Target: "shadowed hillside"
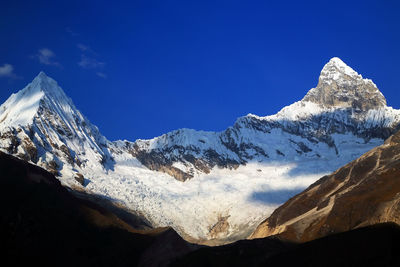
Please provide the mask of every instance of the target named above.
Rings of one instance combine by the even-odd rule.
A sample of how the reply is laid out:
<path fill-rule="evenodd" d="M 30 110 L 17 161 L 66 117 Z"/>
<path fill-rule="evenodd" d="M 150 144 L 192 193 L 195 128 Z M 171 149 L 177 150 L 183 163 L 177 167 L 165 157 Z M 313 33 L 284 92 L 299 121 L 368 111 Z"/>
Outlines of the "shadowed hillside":
<path fill-rule="evenodd" d="M 378 267 L 387 266 L 399 266 L 400 262 L 400 227 L 392 223 L 385 223 L 336 234 L 301 244 L 290 243 L 281 241 L 275 237 L 270 237 L 259 239 L 239 241 L 233 244 L 220 247 L 214 247 L 202 248 L 196 251 L 192 252 L 177 260 L 172 266 L 274 266 L 364 266 L 374 266 Z"/>
<path fill-rule="evenodd" d="M 400 227 L 393 224 L 383 224 L 334 235 L 302 244 L 287 242 L 275 237 L 239 241 L 233 244 L 219 247 L 206 247 L 200 248 L 186 243 L 171 229 L 137 230 L 113 213 L 91 202 L 76 198 L 62 186 L 54 176 L 40 168 L 0 152 L 0 195 L 2 214 L 0 224 L 0 234 L 4 249 L 1 253 L 3 262 L 8 266 L 40 265 L 45 266 L 215 266 L 396 266 L 400 263 L 398 254 L 400 241 Z"/>
<path fill-rule="evenodd" d="M 111 212 L 91 202 L 76 198 L 62 186 L 58 180 L 51 174 L 40 168 L 0 152 L 0 202 L 2 214 L 0 222 L 1 239 L 3 246 L 2 259 L 11 265 L 21 266 L 27 264 L 61 266 L 132 266 L 138 265 L 147 266 L 167 263 L 171 257 L 191 249 L 171 228 L 142 231 L 138 231 Z M 151 256 L 145 251 L 151 248 Z"/>

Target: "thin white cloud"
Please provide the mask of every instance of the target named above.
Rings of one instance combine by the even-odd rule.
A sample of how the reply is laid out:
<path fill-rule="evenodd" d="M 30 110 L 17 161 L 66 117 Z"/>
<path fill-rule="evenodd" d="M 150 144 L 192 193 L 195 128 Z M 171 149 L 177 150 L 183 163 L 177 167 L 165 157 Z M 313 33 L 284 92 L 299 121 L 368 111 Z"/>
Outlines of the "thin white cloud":
<path fill-rule="evenodd" d="M 66 32 L 72 36 L 78 36 L 79 34 L 75 32 L 69 27 L 65 28 Z"/>
<path fill-rule="evenodd" d="M 107 75 L 105 73 L 101 72 L 97 72 L 96 75 L 104 79 L 108 78 L 107 77 Z"/>
<path fill-rule="evenodd" d="M 91 51 L 90 47 L 80 43 L 76 45 L 78 46 L 77 47 L 83 52 L 87 51 Z"/>
<path fill-rule="evenodd" d="M 14 69 L 12 65 L 7 63 L 2 66 L 0 66 L 0 76 L 3 77 L 10 77 L 13 73 L 13 69 Z"/>
<path fill-rule="evenodd" d="M 53 59 L 56 57 L 55 53 L 51 50 L 47 48 L 41 48 L 43 49 L 39 49 L 37 54 L 32 57 L 36 58 L 41 64 L 47 65 L 51 65 L 61 67 L 61 64 Z"/>
<path fill-rule="evenodd" d="M 2 65 L 4 66 L 0 66 L 0 77 L 4 77 L 9 78 L 16 79 L 20 78 L 14 73 L 14 67 L 10 64 L 5 63 L 5 64 Z"/>
<path fill-rule="evenodd" d="M 105 79 L 107 78 L 107 74 L 102 71 L 104 68 L 106 64 L 105 63 L 98 60 L 95 58 L 99 55 L 87 45 L 81 44 L 83 43 L 77 43 L 77 48 L 82 52 L 80 62 L 79 60 L 78 64 L 81 68 L 95 71 L 95 74 L 99 77 Z"/>
<path fill-rule="evenodd" d="M 82 44 L 83 43 L 79 43 L 78 42 L 77 47 L 82 53 L 89 54 L 91 54 L 93 56 L 98 56 L 98 55 L 90 46 Z"/>
<path fill-rule="evenodd" d="M 104 62 L 101 62 L 94 58 L 86 56 L 86 55 L 83 54 L 82 53 L 80 62 L 77 64 L 83 68 L 88 69 L 97 69 L 102 68 L 106 65 L 105 64 Z"/>

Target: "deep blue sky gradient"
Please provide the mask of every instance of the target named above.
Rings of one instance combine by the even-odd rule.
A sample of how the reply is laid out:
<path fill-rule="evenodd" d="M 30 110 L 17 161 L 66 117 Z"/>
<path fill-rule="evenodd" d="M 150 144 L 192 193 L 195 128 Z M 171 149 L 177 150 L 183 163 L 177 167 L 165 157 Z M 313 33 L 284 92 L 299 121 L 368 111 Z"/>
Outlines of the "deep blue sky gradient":
<path fill-rule="evenodd" d="M 320 71 L 325 63 L 332 57 L 337 56 L 365 77 L 373 79 L 388 100 L 388 104 L 400 109 L 399 87 L 400 65 L 400 1 L 148 1 L 80 1 L 3 1 L 0 11 L 0 67 L 7 63 L 14 66 L 14 77 L 0 77 L 0 102 L 4 102 L 10 94 L 22 88 L 42 70 L 55 79 L 73 100 L 75 104 L 100 130 L 109 140 L 124 139 L 151 138 L 179 128 L 220 131 L 233 124 L 237 117 L 252 113 L 259 115 L 269 115 L 302 98 L 308 90 L 316 85 Z M 56 53 L 51 65 L 40 63 L 36 55 L 41 48 L 46 48 Z M 84 68 L 79 65 L 82 55 L 90 59 L 91 65 Z M 88 48 L 85 52 L 78 48 L 79 43 Z M 108 77 L 100 77 L 95 73 L 101 73 Z"/>

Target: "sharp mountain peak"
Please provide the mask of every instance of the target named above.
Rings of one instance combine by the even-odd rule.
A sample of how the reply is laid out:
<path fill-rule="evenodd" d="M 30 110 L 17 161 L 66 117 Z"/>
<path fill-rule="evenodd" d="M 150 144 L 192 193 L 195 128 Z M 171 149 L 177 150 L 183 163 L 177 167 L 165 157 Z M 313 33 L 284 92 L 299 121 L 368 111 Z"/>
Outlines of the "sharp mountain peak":
<path fill-rule="evenodd" d="M 302 100 L 305 101 L 316 103 L 323 107 L 348 108 L 353 108 L 356 110 L 362 110 L 366 111 L 371 109 L 375 109 L 387 106 L 385 97 L 383 95 L 372 81 L 363 77 L 337 57 L 333 57 L 323 68 L 319 77 L 318 85 L 310 90 Z"/>
<path fill-rule="evenodd" d="M 57 81 L 52 78 L 48 76 L 42 71 L 41 71 L 25 89 L 26 91 L 33 90 L 41 91 L 50 96 L 54 97 L 58 97 L 62 96 L 63 98 L 67 97 L 65 93 L 62 88 L 58 85 Z"/>
<path fill-rule="evenodd" d="M 336 71 L 349 75 L 353 75 L 358 76 L 359 74 L 353 69 L 344 62 L 339 58 L 337 57 L 333 57 L 325 64 L 322 70 L 322 72 L 328 71 L 329 69 L 334 68 L 336 69 Z"/>
<path fill-rule="evenodd" d="M 11 95 L 7 100 L 7 101 L 0 106 L 0 124 L 14 127 L 20 125 L 26 125 L 30 124 L 39 111 L 45 109 L 52 109 L 56 113 L 60 114 L 60 116 L 63 116 L 65 112 L 70 113 L 76 109 L 72 101 L 65 93 L 55 80 L 48 76 L 42 71 L 25 87 L 16 93 Z"/>

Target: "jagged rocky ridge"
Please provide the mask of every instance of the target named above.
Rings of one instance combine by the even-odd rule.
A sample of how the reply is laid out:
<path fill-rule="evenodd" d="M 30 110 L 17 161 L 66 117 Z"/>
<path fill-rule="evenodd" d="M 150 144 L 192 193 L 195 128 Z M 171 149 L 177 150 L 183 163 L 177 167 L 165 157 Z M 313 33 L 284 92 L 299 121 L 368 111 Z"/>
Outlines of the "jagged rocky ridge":
<path fill-rule="evenodd" d="M 181 129 L 151 140 L 138 140 L 132 146 L 132 153 L 146 166 L 151 169 L 165 172 L 180 180 L 191 178 L 196 171 L 207 173 L 216 166 L 226 168 L 236 168 L 240 165 L 255 159 L 267 160 L 288 154 L 302 154 L 318 156 L 318 151 L 313 150 L 313 144 L 324 143 L 338 152 L 337 144 L 331 134 L 344 134 L 351 133 L 355 136 L 363 139 L 366 143 L 373 138 L 385 139 L 393 133 L 400 118 L 398 112 L 386 106 L 386 99 L 371 80 L 365 79 L 337 58 L 333 58 L 323 68 L 317 87 L 310 90 L 302 100 L 281 110 L 277 115 L 262 117 L 250 114 L 244 117 L 239 118 L 234 125 L 221 133 L 199 132 L 186 129 Z M 266 138 L 271 132 L 277 130 L 306 139 L 298 142 L 288 138 L 291 149 L 284 154 L 276 144 L 266 146 L 264 142 L 254 142 Z"/>
<path fill-rule="evenodd" d="M 284 108 L 275 115 L 263 117 L 250 114 L 238 119 L 233 126 L 222 132 L 210 132 L 180 129 L 150 140 L 124 141 L 108 141 L 78 110 L 54 80 L 41 73 L 27 87 L 10 97 L 0 108 L 0 146 L 2 150 L 39 165 L 59 176 L 61 182 L 65 185 L 103 196 L 133 212 L 141 214 L 152 226 L 171 226 L 187 239 L 196 242 L 216 244 L 233 241 L 247 236 L 277 206 L 322 176 L 331 172 L 378 145 L 395 131 L 400 120 L 400 112 L 386 106 L 386 100 L 372 81 L 363 78 L 339 59 L 334 57 L 323 68 L 317 87 L 310 90 L 302 100 Z"/>

